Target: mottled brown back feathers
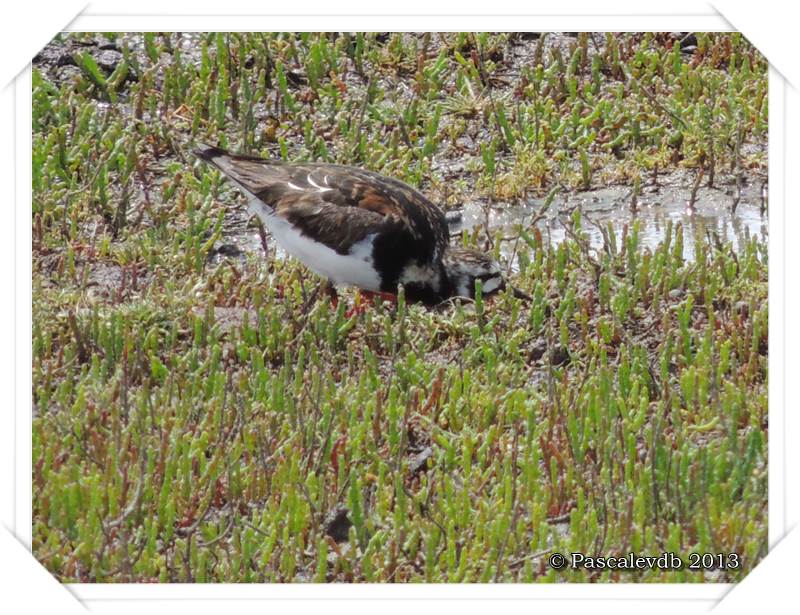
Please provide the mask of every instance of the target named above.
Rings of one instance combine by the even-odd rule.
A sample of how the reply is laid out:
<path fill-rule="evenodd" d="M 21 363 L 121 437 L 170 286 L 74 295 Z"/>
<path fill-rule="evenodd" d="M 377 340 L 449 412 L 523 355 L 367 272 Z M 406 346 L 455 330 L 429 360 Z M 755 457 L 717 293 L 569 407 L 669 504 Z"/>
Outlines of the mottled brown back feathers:
<path fill-rule="evenodd" d="M 354 167 L 323 163 L 307 163 L 293 164 L 228 153 L 220 148 L 204 147 L 194 153 L 200 158 L 213 164 L 246 190 L 271 207 L 277 215 L 289 221 L 304 234 L 343 254 L 348 252 L 353 244 L 374 233 L 385 235 L 390 245 L 401 246 L 421 264 L 432 263 L 440 259 L 447 243 L 448 229 L 443 213 L 423 195 L 405 183 Z"/>

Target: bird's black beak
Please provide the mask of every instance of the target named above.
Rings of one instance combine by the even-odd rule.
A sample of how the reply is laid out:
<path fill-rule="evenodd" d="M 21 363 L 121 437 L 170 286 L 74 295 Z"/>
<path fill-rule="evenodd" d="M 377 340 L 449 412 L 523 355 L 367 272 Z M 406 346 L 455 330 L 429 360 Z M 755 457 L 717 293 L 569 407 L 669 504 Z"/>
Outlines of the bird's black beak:
<path fill-rule="evenodd" d="M 532 300 L 531 296 L 512 285 L 508 284 L 509 287 L 512 291 L 514 297 L 528 301 Z"/>

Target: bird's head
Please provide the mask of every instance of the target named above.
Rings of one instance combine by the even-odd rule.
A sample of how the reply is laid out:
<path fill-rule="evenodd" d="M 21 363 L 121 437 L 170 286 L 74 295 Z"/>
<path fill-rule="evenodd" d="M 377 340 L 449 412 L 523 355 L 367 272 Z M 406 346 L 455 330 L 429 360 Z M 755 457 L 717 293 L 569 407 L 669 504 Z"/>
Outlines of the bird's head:
<path fill-rule="evenodd" d="M 450 282 L 450 286 L 453 296 L 472 298 L 475 296 L 475 284 L 477 279 L 481 281 L 483 294 L 488 295 L 501 290 L 505 287 L 505 280 L 500 269 L 499 264 L 485 253 L 473 248 L 457 247 L 448 247 L 443 256 L 442 262 L 447 276 Z"/>
<path fill-rule="evenodd" d="M 472 298 L 475 296 L 475 290 L 476 280 L 480 280 L 484 296 L 491 295 L 504 289 L 509 286 L 502 272 L 499 264 L 486 253 L 474 248 L 458 247 L 448 247 L 443 256 L 442 261 L 446 274 L 449 280 L 452 296 Z M 531 299 L 528 295 L 511 286 L 515 296 L 527 299 Z"/>

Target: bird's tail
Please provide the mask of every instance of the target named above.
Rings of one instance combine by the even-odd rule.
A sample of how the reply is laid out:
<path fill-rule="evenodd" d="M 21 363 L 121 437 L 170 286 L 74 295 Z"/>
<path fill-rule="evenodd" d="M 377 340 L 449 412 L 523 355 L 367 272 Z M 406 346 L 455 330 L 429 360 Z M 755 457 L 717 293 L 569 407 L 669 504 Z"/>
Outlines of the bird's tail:
<path fill-rule="evenodd" d="M 199 143 L 197 148 L 192 151 L 195 156 L 207 162 L 214 164 L 216 159 L 225 156 L 230 156 L 229 152 L 221 148 L 208 145 L 203 143 Z"/>
<path fill-rule="evenodd" d="M 221 148 L 202 144 L 192 152 L 196 157 L 216 167 L 234 183 L 251 197 L 256 197 L 264 190 L 268 188 L 285 174 L 279 161 L 272 161 L 254 156 L 233 154 Z"/>

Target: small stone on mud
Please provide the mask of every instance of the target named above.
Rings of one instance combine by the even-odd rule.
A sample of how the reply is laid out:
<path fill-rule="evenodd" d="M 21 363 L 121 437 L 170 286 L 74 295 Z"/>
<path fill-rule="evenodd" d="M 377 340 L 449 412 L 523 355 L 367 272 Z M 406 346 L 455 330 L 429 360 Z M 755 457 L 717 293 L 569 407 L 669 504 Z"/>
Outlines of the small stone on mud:
<path fill-rule="evenodd" d="M 531 349 L 529 353 L 529 361 L 537 361 L 543 357 L 547 349 L 545 340 L 539 340 Z"/>
<path fill-rule="evenodd" d="M 223 244 L 216 248 L 216 253 L 222 256 L 238 257 L 242 255 L 242 251 L 237 245 L 233 244 Z"/>
<path fill-rule="evenodd" d="M 697 38 L 695 33 L 687 32 L 677 32 L 673 33 L 678 40 L 680 45 L 681 51 L 687 52 L 693 52 L 697 47 L 698 43 Z"/>
<path fill-rule="evenodd" d="M 324 522 L 324 533 L 329 536 L 337 543 L 347 542 L 349 537 L 349 529 L 353 525 L 348 516 L 348 509 L 342 505 L 338 505 L 331 511 L 327 515 Z"/>
<path fill-rule="evenodd" d="M 114 71 L 122 60 L 124 54 L 114 49 L 103 49 L 93 54 L 95 60 L 99 67 L 110 74 Z"/>
<path fill-rule="evenodd" d="M 555 347 L 552 351 L 551 360 L 551 364 L 558 366 L 568 363 L 570 359 L 569 351 L 564 347 L 559 345 Z"/>
<path fill-rule="evenodd" d="M 429 465 L 428 464 L 429 459 L 431 459 L 433 452 L 431 447 L 427 447 L 411 458 L 409 465 L 409 471 L 414 476 L 428 469 Z"/>

